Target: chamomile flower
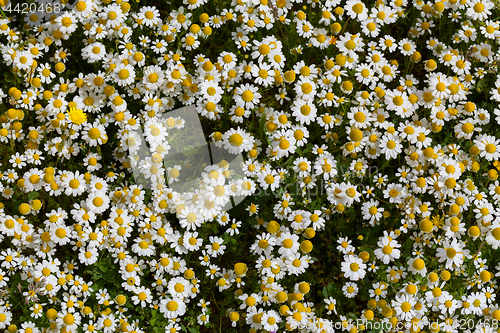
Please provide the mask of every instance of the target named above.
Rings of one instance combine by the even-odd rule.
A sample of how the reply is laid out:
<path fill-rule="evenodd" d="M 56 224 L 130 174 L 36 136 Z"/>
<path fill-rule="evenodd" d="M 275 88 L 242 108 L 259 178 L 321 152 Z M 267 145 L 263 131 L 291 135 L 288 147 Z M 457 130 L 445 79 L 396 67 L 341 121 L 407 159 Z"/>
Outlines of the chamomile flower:
<path fill-rule="evenodd" d="M 230 223 L 228 230 L 227 228 L 226 233 L 229 233 L 230 236 L 232 236 L 235 234 L 239 234 L 239 228 L 241 227 L 242 223 L 241 221 L 236 221 L 234 218 L 231 224 Z"/>
<path fill-rule="evenodd" d="M 413 297 L 409 295 L 403 295 L 399 296 L 395 296 L 397 297 L 392 301 L 392 306 L 395 310 L 397 315 L 403 320 L 410 320 L 415 316 L 415 312 L 414 307 L 416 303 L 416 299 Z"/>
<path fill-rule="evenodd" d="M 234 98 L 237 105 L 251 110 L 259 103 L 259 101 L 262 96 L 258 91 L 258 88 L 250 84 L 245 84 L 237 88 L 236 87 L 236 92 L 233 98 Z"/>
<path fill-rule="evenodd" d="M 70 172 L 65 173 L 65 177 L 61 179 L 63 184 L 65 188 L 65 194 L 68 195 L 77 196 L 82 194 L 86 189 L 87 188 L 86 183 L 84 179 L 84 175 L 82 173 L 81 175 L 79 171 L 74 172 L 76 173 Z"/>
<path fill-rule="evenodd" d="M 500 140 L 495 137 L 490 135 L 482 134 L 477 137 L 474 141 L 475 144 L 478 148 L 480 152 L 480 156 L 483 157 L 489 161 L 496 160 L 500 159 Z"/>
<path fill-rule="evenodd" d="M 493 9 L 494 5 L 494 3 L 488 0 L 474 0 L 469 3 L 467 3 L 468 7 L 467 8 L 466 15 L 473 20 L 480 20 L 482 21 L 487 19 L 490 14 L 491 16 L 491 9 Z"/>
<path fill-rule="evenodd" d="M 299 238 L 297 235 L 288 233 L 282 233 L 282 235 L 277 239 L 275 243 L 280 246 L 278 253 L 285 257 L 290 256 L 297 252 L 301 243 L 298 242 Z"/>
<path fill-rule="evenodd" d="M 86 141 L 90 146 L 95 146 L 103 144 L 103 142 L 107 141 L 107 137 L 105 128 L 102 124 L 95 122 L 92 124 L 86 123 L 83 130 L 82 139 Z"/>
<path fill-rule="evenodd" d="M 402 146 L 400 138 L 396 135 L 391 133 L 389 134 L 385 134 L 382 138 L 379 145 L 382 154 L 385 154 L 385 156 L 387 160 L 391 159 L 395 159 L 402 151 Z"/>
<path fill-rule="evenodd" d="M 341 53 L 352 58 L 356 56 L 356 52 L 361 52 L 365 44 L 360 37 L 360 36 L 352 34 L 348 32 L 341 36 L 339 40 L 336 44 L 337 47 Z"/>
<path fill-rule="evenodd" d="M 297 96 L 298 97 L 304 100 L 308 100 L 313 99 L 316 94 L 316 84 L 312 80 L 308 78 L 302 77 L 301 79 L 296 82 L 294 89 Z"/>
<path fill-rule="evenodd" d="M 80 262 L 88 266 L 92 265 L 96 262 L 97 262 L 99 254 L 98 253 L 98 249 L 95 247 L 90 247 L 86 248 L 82 247 L 80 251 L 79 250 L 78 258 Z"/>
<path fill-rule="evenodd" d="M 500 245 L 500 227 L 499 223 L 495 222 L 494 222 L 489 229 L 485 240 L 493 249 L 497 249 Z"/>
<path fill-rule="evenodd" d="M 353 255 L 346 255 L 342 264 L 341 269 L 345 277 L 353 281 L 356 281 L 363 278 L 366 273 L 365 269 L 367 264 L 364 264 L 362 259 L 357 257 Z"/>
<path fill-rule="evenodd" d="M 352 19 L 357 19 L 360 23 L 368 18 L 368 10 L 365 4 L 361 1 L 353 0 L 349 0 L 344 7 L 347 11 L 347 15 Z"/>
<path fill-rule="evenodd" d="M 381 218 L 385 208 L 379 207 L 379 202 L 374 199 L 370 199 L 372 200 L 366 202 L 362 204 L 361 211 L 363 215 L 363 219 L 367 220 L 372 224 L 378 222 Z"/>
<path fill-rule="evenodd" d="M 451 242 L 448 240 L 444 240 L 442 243 L 442 248 L 437 248 L 436 256 L 439 260 L 439 262 L 445 262 L 446 269 L 451 269 L 460 266 L 463 262 L 465 257 L 467 257 L 469 253 L 469 249 L 464 249 L 462 244 L 457 239 L 453 239 Z"/>
<path fill-rule="evenodd" d="M 317 109 L 312 100 L 305 100 L 299 99 L 294 101 L 294 103 L 291 109 L 293 111 L 292 115 L 294 116 L 296 120 L 300 122 L 302 125 L 305 124 L 309 125 L 311 121 L 315 119 L 317 113 Z"/>
<path fill-rule="evenodd" d="M 142 21 L 142 24 L 148 27 L 152 27 L 157 25 L 160 21 L 160 15 L 159 11 L 156 7 L 152 6 L 145 6 L 140 9 L 138 16 L 138 19 Z"/>
<path fill-rule="evenodd" d="M 259 173 L 257 181 L 258 181 L 260 186 L 265 190 L 269 188 L 270 187 L 273 191 L 279 186 L 280 182 L 280 178 L 277 171 L 270 169 L 265 169 L 265 170 Z"/>
<path fill-rule="evenodd" d="M 178 213 L 179 221 L 182 227 L 188 230 L 196 230 L 204 221 L 203 217 L 201 213 L 195 206 L 191 205 L 187 206 Z"/>
<path fill-rule="evenodd" d="M 352 282 L 347 282 L 343 285 L 342 290 L 344 295 L 348 298 L 352 298 L 356 296 L 359 290 L 359 289 L 356 283 Z"/>
<path fill-rule="evenodd" d="M 224 134 L 222 138 L 224 143 L 224 148 L 228 150 L 231 154 L 238 154 L 244 151 L 249 151 L 253 148 L 254 140 L 253 136 L 247 133 L 243 130 L 238 127 L 237 129 L 231 129 Z"/>
<path fill-rule="evenodd" d="M 387 264 L 394 260 L 399 258 L 402 252 L 398 249 L 402 246 L 396 240 L 389 236 L 385 236 L 380 238 L 377 244 L 379 248 L 377 248 L 374 252 L 377 258 Z"/>
<path fill-rule="evenodd" d="M 278 312 L 277 312 L 273 310 L 269 310 L 269 311 L 263 313 L 261 319 L 262 324 L 263 322 L 263 328 L 269 332 L 273 331 L 277 331 L 279 326 L 278 326 L 282 320 L 282 319 Z"/>
<path fill-rule="evenodd" d="M 175 277 L 170 280 L 168 284 L 167 288 L 169 292 L 172 297 L 181 299 L 186 298 L 189 294 L 189 287 L 190 285 L 188 280 L 183 277 Z"/>

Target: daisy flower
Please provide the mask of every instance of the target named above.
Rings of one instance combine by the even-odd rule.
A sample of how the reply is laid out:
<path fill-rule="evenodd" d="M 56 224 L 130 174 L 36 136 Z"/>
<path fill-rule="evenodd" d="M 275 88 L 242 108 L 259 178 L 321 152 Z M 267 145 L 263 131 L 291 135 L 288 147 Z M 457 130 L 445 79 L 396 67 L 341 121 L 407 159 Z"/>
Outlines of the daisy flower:
<path fill-rule="evenodd" d="M 364 107 L 351 107 L 349 112 L 347 116 L 350 120 L 349 125 L 356 128 L 361 128 L 363 129 L 369 126 L 370 126 L 371 121 L 373 121 L 372 115 L 367 111 L 369 110 Z"/>
<path fill-rule="evenodd" d="M 22 70 L 27 71 L 31 68 L 34 60 L 32 55 L 31 52 L 27 51 L 20 51 L 22 52 L 17 52 L 15 58 L 14 63 L 13 65 L 18 68 Z"/>
<path fill-rule="evenodd" d="M 313 46 L 323 50 L 327 48 L 330 44 L 330 39 L 326 37 L 328 37 L 328 32 L 326 29 L 320 28 L 316 28 L 313 30 L 313 34 L 310 40 Z"/>
<path fill-rule="evenodd" d="M 82 173 L 81 175 L 79 171 L 74 172 L 76 173 L 70 172 L 66 172 L 64 179 L 61 179 L 65 188 L 65 193 L 66 195 L 70 195 L 77 196 L 83 194 L 85 191 L 87 187 L 86 182 L 84 179 L 84 175 Z"/>
<path fill-rule="evenodd" d="M 381 37 L 379 44 L 382 51 L 389 50 L 390 53 L 394 52 L 398 45 L 397 45 L 396 41 L 393 37 L 389 35 L 385 35 L 382 39 Z"/>
<path fill-rule="evenodd" d="M 375 19 L 370 17 L 362 22 L 361 23 L 361 27 L 363 34 L 372 37 L 376 37 L 379 35 L 380 31 L 380 24 L 377 24 Z"/>
<path fill-rule="evenodd" d="M 255 79 L 255 83 L 262 86 L 267 87 L 271 85 L 274 81 L 274 72 L 271 68 L 271 66 L 265 63 L 261 63 L 253 66 L 251 72 Z"/>
<path fill-rule="evenodd" d="M 81 322 L 81 317 L 80 313 L 76 312 L 74 313 L 70 313 L 65 310 L 60 310 L 62 311 L 58 311 L 56 321 L 59 327 L 65 327 L 66 331 L 76 331 L 77 327 L 79 327 L 79 326 Z"/>
<path fill-rule="evenodd" d="M 151 240 L 147 238 L 143 239 L 139 237 L 134 240 L 134 243 L 131 248 L 133 252 L 139 255 L 144 256 L 151 256 L 155 254 L 155 248 Z"/>
<path fill-rule="evenodd" d="M 251 56 L 253 59 L 257 59 L 257 61 L 262 62 L 263 59 L 264 61 L 264 57 L 268 57 L 275 54 L 275 51 L 272 50 L 267 40 L 264 40 L 260 42 L 257 40 L 253 40 L 253 43 Z"/>
<path fill-rule="evenodd" d="M 299 121 L 303 126 L 305 124 L 309 125 L 309 123 L 315 119 L 317 113 L 317 109 L 312 100 L 306 100 L 298 99 L 295 100 L 291 109 L 293 112 L 292 114 L 298 122 Z"/>
<path fill-rule="evenodd" d="M 190 288 L 190 284 L 188 280 L 183 277 L 173 277 L 169 282 L 167 286 L 168 291 L 173 298 L 177 298 L 182 299 L 186 298 L 189 296 Z"/>
<path fill-rule="evenodd" d="M 120 63 L 115 67 L 114 71 L 115 75 L 115 82 L 120 86 L 127 86 L 133 83 L 135 79 L 135 71 L 132 65 L 128 64 Z"/>
<path fill-rule="evenodd" d="M 500 245 L 500 225 L 498 222 L 494 222 L 490 227 L 488 231 L 487 235 L 485 239 L 488 244 L 494 249 L 497 249 Z"/>
<path fill-rule="evenodd" d="M 25 155 L 18 152 L 14 152 L 16 153 L 14 154 L 10 157 L 9 162 L 14 168 L 21 168 L 27 165 L 26 163 L 27 159 Z"/>
<path fill-rule="evenodd" d="M 263 323 L 263 329 L 269 331 L 269 332 L 278 330 L 278 326 L 282 319 L 279 313 L 273 310 L 270 310 L 263 313 L 261 319 L 261 323 Z"/>
<path fill-rule="evenodd" d="M 402 246 L 396 240 L 389 236 L 385 237 L 381 237 L 377 243 L 378 247 L 374 252 L 375 256 L 380 260 L 387 264 L 396 259 L 400 257 L 401 252 L 398 248 Z"/>
<path fill-rule="evenodd" d="M 235 94 L 233 98 L 238 106 L 248 109 L 252 110 L 259 102 L 262 95 L 258 92 L 258 88 L 250 84 L 245 84 L 236 88 Z"/>
<path fill-rule="evenodd" d="M 165 77 L 164 73 L 159 66 L 155 65 L 153 65 L 145 68 L 143 73 L 143 77 L 142 81 L 145 87 L 153 91 L 159 88 L 164 83 L 164 79 Z"/>
<path fill-rule="evenodd" d="M 198 251 L 201 246 L 202 246 L 203 240 L 204 239 L 198 238 L 198 232 L 187 232 L 183 235 L 184 241 L 184 248 L 185 246 L 188 251 Z"/>
<path fill-rule="evenodd" d="M 231 52 L 225 51 L 219 55 L 219 56 L 217 61 L 222 65 L 225 70 L 229 70 L 235 67 L 237 58 L 235 54 Z"/>
<path fill-rule="evenodd" d="M 202 215 L 197 208 L 193 205 L 188 205 L 178 213 L 179 222 L 182 228 L 184 228 L 189 231 L 190 230 L 196 230 L 196 228 L 200 227 L 204 220 Z"/>
<path fill-rule="evenodd" d="M 310 79 L 306 77 L 303 77 L 295 83 L 295 85 L 294 89 L 297 96 L 298 97 L 304 100 L 309 100 L 314 98 L 316 94 L 316 84 Z"/>
<path fill-rule="evenodd" d="M 205 247 L 207 251 L 212 257 L 216 257 L 223 254 L 225 249 L 226 249 L 226 245 L 223 245 L 224 240 L 222 238 L 218 237 L 210 236 L 209 239 L 210 244 L 205 245 Z"/>
<path fill-rule="evenodd" d="M 467 2 L 467 9 L 466 14 L 470 19 L 475 20 L 483 21 L 487 19 L 490 14 L 491 16 L 491 11 L 494 7 L 494 3 L 488 0 L 472 0 L 474 1 Z"/>
<path fill-rule="evenodd" d="M 375 72 L 371 66 L 365 63 L 356 66 L 355 70 L 356 70 L 355 76 L 357 81 L 367 86 L 375 83 L 379 80 L 378 76 L 375 76 Z"/>
<path fill-rule="evenodd" d="M 298 250 L 300 245 L 299 240 L 298 242 L 299 238 L 297 235 L 288 233 L 282 233 L 282 235 L 277 239 L 276 240 L 275 244 L 280 246 L 278 253 L 285 257 L 291 256 L 295 254 Z"/>
<path fill-rule="evenodd" d="M 408 269 L 414 274 L 419 274 L 423 277 L 425 276 L 427 272 L 427 268 L 425 266 L 425 261 L 421 258 L 413 258 L 408 261 Z"/>
<path fill-rule="evenodd" d="M 105 333 L 111 333 L 115 331 L 118 323 L 117 319 L 113 313 L 111 313 L 107 315 L 106 314 L 102 314 L 97 320 L 96 327 L 98 330 L 102 330 Z"/>
<path fill-rule="evenodd" d="M 322 175 L 324 180 L 326 180 L 334 178 L 337 174 L 338 173 L 337 168 L 337 161 L 332 158 L 332 157 L 328 155 L 329 156 L 321 156 L 317 158 L 314 165 L 315 173 L 318 177 Z"/>
<path fill-rule="evenodd" d="M 446 268 L 451 269 L 455 267 L 459 267 L 463 262 L 464 258 L 468 257 L 469 253 L 469 249 L 464 249 L 460 241 L 454 238 L 451 242 L 448 240 L 444 240 L 442 243 L 442 247 L 437 249 L 436 256 L 439 260 L 439 262 L 445 262 Z"/>
<path fill-rule="evenodd" d="M 500 157 L 500 140 L 493 136 L 484 134 L 480 134 L 474 141 L 474 143 L 478 148 L 480 152 L 480 156 L 485 158 L 487 161 L 498 160 Z"/>
<path fill-rule="evenodd" d="M 491 20 L 487 20 L 489 21 L 486 21 L 484 26 L 480 26 L 480 30 L 483 35 L 487 38 L 491 39 L 495 39 L 499 34 L 499 23 Z"/>
<path fill-rule="evenodd" d="M 52 81 L 56 76 L 50 69 L 50 64 L 48 63 L 44 63 L 46 64 L 40 64 L 38 68 L 37 66 L 37 71 L 42 82 L 43 83 L 50 84 Z"/>
<path fill-rule="evenodd" d="M 464 138 L 465 139 L 471 139 L 473 135 L 482 130 L 482 128 L 478 126 L 473 125 L 477 124 L 477 120 L 470 118 L 466 118 L 468 119 L 461 120 L 454 128 L 455 134 L 458 139 Z"/>
<path fill-rule="evenodd" d="M 347 32 L 342 36 L 340 37 L 338 42 L 335 44 L 341 53 L 352 58 L 357 57 L 356 52 L 360 52 L 363 51 L 363 46 L 366 44 L 362 42 L 361 36 L 355 35 Z"/>
<path fill-rule="evenodd" d="M 313 27 L 310 22 L 309 22 L 306 20 L 301 20 L 303 21 L 298 21 L 296 26 L 297 32 L 297 34 L 303 38 L 309 38 L 312 36 L 314 28 Z"/>
<path fill-rule="evenodd" d="M 380 202 L 374 199 L 370 199 L 370 201 L 364 202 L 362 205 L 361 210 L 364 219 L 369 221 L 372 224 L 380 220 L 384 211 L 384 208 L 380 207 L 378 207 Z"/>
<path fill-rule="evenodd" d="M 347 15 L 352 19 L 357 19 L 360 23 L 368 18 L 368 10 L 362 1 L 354 0 L 348 0 L 344 7 L 347 11 Z"/>
<path fill-rule="evenodd" d="M 221 100 L 223 91 L 221 87 L 214 81 L 203 81 L 199 86 L 198 92 L 206 99 L 214 103 L 218 103 Z"/>
<path fill-rule="evenodd" d="M 79 252 L 78 257 L 79 261 L 88 266 L 92 265 L 96 262 L 97 262 L 99 254 L 98 251 L 99 250 L 95 247 L 90 247 L 86 248 L 86 250 L 83 246 Z"/>
<path fill-rule="evenodd" d="M 108 5 L 103 7 L 103 11 L 102 12 L 101 11 L 99 16 L 106 20 L 106 26 L 112 28 L 114 28 L 120 25 L 124 21 L 126 17 L 120 6 L 121 5 L 116 4 L 112 3 L 114 4 Z"/>
<path fill-rule="evenodd" d="M 402 320 L 409 321 L 415 316 L 415 312 L 414 307 L 416 303 L 415 297 L 408 295 L 402 295 L 398 296 L 391 302 L 392 306 L 396 312 L 396 313 Z"/>
<path fill-rule="evenodd" d="M 236 221 L 234 218 L 233 221 L 230 226 L 226 231 L 226 233 L 229 233 L 231 237 L 232 236 L 235 234 L 239 234 L 239 229 L 237 228 L 241 227 L 242 222 L 240 221 Z"/>
<path fill-rule="evenodd" d="M 304 157 L 300 157 L 294 161 L 294 171 L 299 174 L 297 175 L 300 177 L 304 177 L 308 175 L 311 171 L 311 164 L 309 160 Z"/>
<path fill-rule="evenodd" d="M 387 109 L 396 111 L 396 114 L 402 117 L 406 118 L 410 116 L 413 108 L 411 103 L 406 92 L 401 92 L 396 89 L 392 90 L 386 90 L 385 101 Z"/>
<path fill-rule="evenodd" d="M 101 124 L 97 122 L 92 123 L 94 124 L 86 123 L 84 125 L 82 133 L 82 139 L 86 141 L 89 145 L 89 146 L 93 146 L 102 145 L 107 139 L 106 131 L 104 125 Z"/>
<path fill-rule="evenodd" d="M 77 28 L 77 25 L 78 21 L 74 14 L 72 12 L 66 11 L 65 11 L 63 15 L 58 15 L 55 21 L 58 25 L 58 30 L 65 34 L 70 34 L 74 32 Z"/>
<path fill-rule="evenodd" d="M 260 186 L 265 190 L 271 187 L 272 192 L 273 191 L 279 186 L 281 178 L 278 176 L 278 172 L 274 170 L 268 169 L 265 170 L 259 173 L 257 180 L 258 181 Z"/>
<path fill-rule="evenodd" d="M 230 110 L 229 114 L 231 117 L 231 121 L 237 123 L 243 123 L 244 119 L 249 117 L 251 115 L 251 111 L 247 109 L 234 105 Z"/>
<path fill-rule="evenodd" d="M 95 62 L 103 60 L 106 55 L 106 50 L 105 45 L 99 42 L 93 42 L 86 46 L 82 49 L 82 58 L 90 63 L 95 63 Z"/>

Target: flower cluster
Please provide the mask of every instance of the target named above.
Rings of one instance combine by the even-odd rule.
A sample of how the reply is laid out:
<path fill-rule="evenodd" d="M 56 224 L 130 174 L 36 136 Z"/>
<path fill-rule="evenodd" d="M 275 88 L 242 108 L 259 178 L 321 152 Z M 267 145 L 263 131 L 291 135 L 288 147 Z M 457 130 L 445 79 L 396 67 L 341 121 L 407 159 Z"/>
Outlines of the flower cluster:
<path fill-rule="evenodd" d="M 12 332 L 179 332 L 193 327 L 264 332 L 283 330 L 306 332 L 335 332 L 337 321 L 349 332 L 363 331 L 369 326 L 355 321 L 412 324 L 412 331 L 473 332 L 460 322 L 472 318 L 481 319 L 474 332 L 491 332 L 500 318 L 497 296 L 500 267 L 494 252 L 500 247 L 500 131 L 500 78 L 497 74 L 500 6 L 492 0 L 376 0 L 306 0 L 170 1 L 165 8 L 124 0 L 80 0 L 49 19 L 32 14 L 10 17 L 14 4 L 1 0 L 0 42 L 5 78 L 0 86 L 0 195 L 0 328 Z M 224 158 L 197 165 L 198 155 L 188 152 L 204 146 L 227 153 Z M 192 107 L 202 123 L 197 128 L 189 121 L 187 109 L 171 115 L 181 107 Z M 203 143 L 191 140 L 195 133 L 203 132 Z"/>

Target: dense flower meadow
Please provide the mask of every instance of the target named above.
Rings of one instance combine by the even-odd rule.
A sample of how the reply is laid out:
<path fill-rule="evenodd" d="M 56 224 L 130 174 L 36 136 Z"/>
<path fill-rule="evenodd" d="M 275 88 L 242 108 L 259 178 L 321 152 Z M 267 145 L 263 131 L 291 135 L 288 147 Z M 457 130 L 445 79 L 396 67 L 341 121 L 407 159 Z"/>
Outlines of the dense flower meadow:
<path fill-rule="evenodd" d="M 498 73 L 500 30 L 500 3 L 495 0 L 210 0 L 23 0 L 0 0 L 1 83 L 0 88 L 0 329 L 9 333 L 66 332 L 314 332 L 457 332 L 484 333 L 499 332 L 500 220 L 500 77 Z M 211 157 L 200 158 L 200 150 L 210 148 Z"/>

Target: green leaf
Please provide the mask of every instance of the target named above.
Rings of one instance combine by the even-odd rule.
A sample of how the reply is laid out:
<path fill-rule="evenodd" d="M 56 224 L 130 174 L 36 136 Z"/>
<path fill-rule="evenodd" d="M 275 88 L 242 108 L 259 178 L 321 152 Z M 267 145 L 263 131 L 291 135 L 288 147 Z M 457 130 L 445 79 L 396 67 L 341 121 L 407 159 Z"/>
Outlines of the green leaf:
<path fill-rule="evenodd" d="M 155 319 L 154 317 L 150 319 L 150 325 L 153 326 L 154 326 L 154 325 L 156 321 L 156 317 Z"/>

